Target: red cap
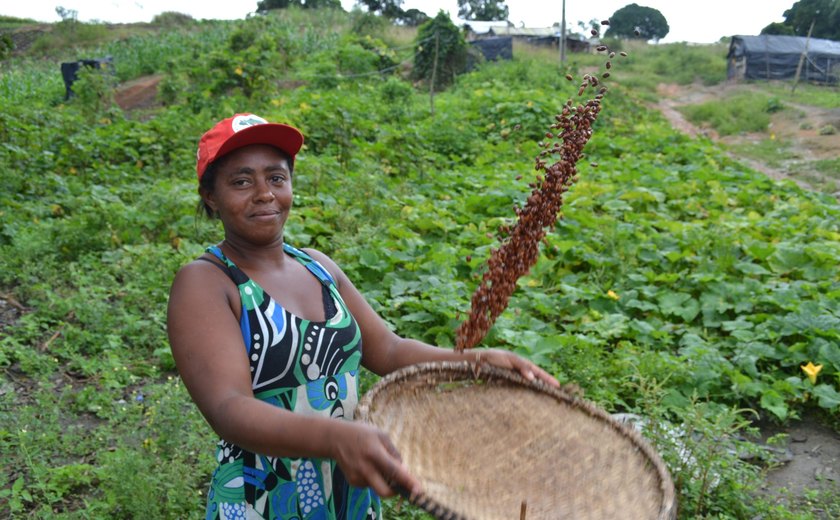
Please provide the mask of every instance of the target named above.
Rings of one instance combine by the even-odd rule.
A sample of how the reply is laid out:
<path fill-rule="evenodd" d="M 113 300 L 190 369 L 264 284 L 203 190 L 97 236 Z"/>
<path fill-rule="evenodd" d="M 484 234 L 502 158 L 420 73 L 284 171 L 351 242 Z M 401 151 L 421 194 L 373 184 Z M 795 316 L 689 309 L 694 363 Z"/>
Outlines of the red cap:
<path fill-rule="evenodd" d="M 295 156 L 302 146 L 304 139 L 302 133 L 294 127 L 282 124 L 269 123 L 264 119 L 255 115 L 246 113 L 235 115 L 219 122 L 201 137 L 198 148 L 196 169 L 199 181 L 210 163 L 239 148 L 254 144 L 266 144 L 274 146 L 288 154 L 293 164 Z"/>

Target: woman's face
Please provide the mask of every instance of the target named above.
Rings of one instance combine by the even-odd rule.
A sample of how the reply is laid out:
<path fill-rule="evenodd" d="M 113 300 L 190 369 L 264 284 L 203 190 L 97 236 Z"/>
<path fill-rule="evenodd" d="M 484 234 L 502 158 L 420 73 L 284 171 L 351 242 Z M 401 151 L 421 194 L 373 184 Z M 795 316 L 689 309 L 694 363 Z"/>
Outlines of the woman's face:
<path fill-rule="evenodd" d="M 212 191 L 203 192 L 202 196 L 207 204 L 217 213 L 224 226 L 227 240 L 236 238 L 255 243 L 268 243 L 282 237 L 282 231 L 292 205 L 292 177 L 287 156 L 275 147 L 267 145 L 250 145 L 239 149 L 220 159 Z"/>

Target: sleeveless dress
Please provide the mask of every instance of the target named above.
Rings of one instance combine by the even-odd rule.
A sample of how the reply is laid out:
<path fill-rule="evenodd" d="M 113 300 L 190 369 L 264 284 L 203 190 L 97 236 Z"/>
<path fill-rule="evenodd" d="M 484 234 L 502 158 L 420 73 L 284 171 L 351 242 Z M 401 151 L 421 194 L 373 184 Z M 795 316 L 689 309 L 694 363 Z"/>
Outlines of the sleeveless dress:
<path fill-rule="evenodd" d="M 358 400 L 358 372 L 361 360 L 361 332 L 340 296 L 334 280 L 324 267 L 301 250 L 284 244 L 285 253 L 303 264 L 321 283 L 326 321 L 308 321 L 288 312 L 223 254 L 216 245 L 206 250 L 221 260 L 225 266 L 210 261 L 225 272 L 238 287 L 242 305 L 240 326 L 250 363 L 252 388 L 256 398 L 273 405 L 302 414 L 351 420 Z M 336 462 L 328 459 L 271 457 L 247 451 L 222 439 L 216 449 L 217 467 L 213 474 L 207 501 L 206 520 L 249 519 L 303 520 L 308 519 L 379 519 L 381 515 L 380 500 L 371 489 L 350 487 Z"/>

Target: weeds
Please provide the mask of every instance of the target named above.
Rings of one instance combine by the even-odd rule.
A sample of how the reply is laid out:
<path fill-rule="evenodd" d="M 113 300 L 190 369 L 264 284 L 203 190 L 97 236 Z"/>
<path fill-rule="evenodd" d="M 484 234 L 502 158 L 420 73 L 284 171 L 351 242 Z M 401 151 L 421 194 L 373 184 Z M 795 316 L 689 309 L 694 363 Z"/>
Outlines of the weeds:
<path fill-rule="evenodd" d="M 681 110 L 691 122 L 699 126 L 707 125 L 713 128 L 722 136 L 751 132 L 765 132 L 770 122 L 770 114 L 779 110 L 781 106 L 777 98 L 759 94 L 739 94 L 722 99 L 681 108 Z"/>

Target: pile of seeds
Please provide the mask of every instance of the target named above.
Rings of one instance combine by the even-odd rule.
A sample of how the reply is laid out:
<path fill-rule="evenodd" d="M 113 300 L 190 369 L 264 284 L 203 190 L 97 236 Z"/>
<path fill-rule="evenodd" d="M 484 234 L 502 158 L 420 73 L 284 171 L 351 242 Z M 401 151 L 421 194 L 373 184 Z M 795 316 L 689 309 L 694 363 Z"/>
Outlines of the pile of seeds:
<path fill-rule="evenodd" d="M 546 140 L 540 143 L 541 150 L 535 160 L 535 168 L 539 173 L 535 182 L 530 184 L 532 191 L 524 206 L 515 209 L 517 219 L 512 228 L 502 228 L 501 233 L 503 238 L 500 247 L 492 250 L 480 283 L 471 299 L 471 309 L 467 319 L 456 328 L 456 351 L 471 348 L 481 342 L 499 315 L 504 311 L 520 277 L 528 273 L 538 259 L 540 243 L 559 217 L 564 195 L 577 179 L 576 163 L 583 157 L 583 148 L 592 136 L 592 127 L 601 109 L 601 101 L 607 90 L 600 80 L 609 77 L 615 53 L 610 52 L 601 78 L 586 73 L 578 91 L 578 98 L 588 90 L 597 90 L 597 95 L 576 106 L 571 98 L 567 101 L 546 134 Z M 598 46 L 598 52 L 608 52 L 607 46 Z M 548 164 L 550 158 L 557 158 L 556 162 Z M 575 79 L 570 75 L 566 75 L 567 80 Z M 600 24 L 608 25 L 606 20 Z"/>

